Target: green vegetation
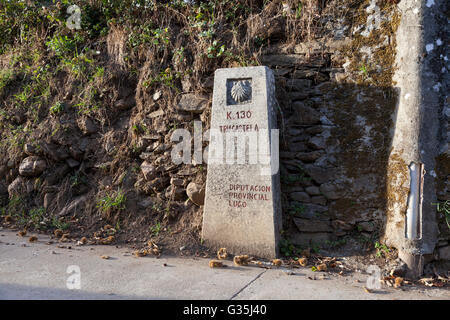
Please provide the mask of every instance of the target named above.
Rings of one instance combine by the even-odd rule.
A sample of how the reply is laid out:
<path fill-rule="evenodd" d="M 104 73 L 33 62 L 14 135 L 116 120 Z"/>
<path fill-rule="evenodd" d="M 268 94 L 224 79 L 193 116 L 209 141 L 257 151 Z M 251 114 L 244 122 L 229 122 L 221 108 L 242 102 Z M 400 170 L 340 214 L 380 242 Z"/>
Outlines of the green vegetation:
<path fill-rule="evenodd" d="M 312 242 L 311 245 L 311 249 L 313 253 L 319 253 L 320 249 L 320 246 L 316 243 Z"/>
<path fill-rule="evenodd" d="M 64 109 L 64 104 L 61 102 L 60 101 L 56 102 L 50 109 L 50 111 L 52 114 L 56 114 L 62 112 Z"/>
<path fill-rule="evenodd" d="M 382 243 L 378 242 L 379 241 L 375 242 L 375 249 L 377 250 L 376 255 L 376 257 L 380 258 L 384 256 L 390 252 L 390 249 L 384 244 L 380 244 Z"/>
<path fill-rule="evenodd" d="M 298 249 L 297 249 L 295 245 L 291 243 L 288 239 L 283 238 L 283 239 L 280 240 L 279 245 L 280 252 L 283 256 L 288 257 L 292 257 L 297 254 Z"/>
<path fill-rule="evenodd" d="M 448 227 L 450 230 L 450 200 L 447 200 L 444 202 L 433 203 L 433 205 L 436 205 L 437 209 L 438 212 L 443 214 Z"/>
<path fill-rule="evenodd" d="M 292 215 L 300 215 L 305 212 L 305 206 L 301 204 L 294 204 L 294 205 L 290 207 L 288 212 Z"/>
<path fill-rule="evenodd" d="M 150 230 L 152 234 L 153 238 L 154 237 L 158 236 L 161 231 L 162 227 L 160 222 L 157 222 L 155 225 L 150 228 Z"/>
<path fill-rule="evenodd" d="M 64 221 L 64 217 L 57 218 L 55 217 L 50 217 L 45 208 L 41 207 L 34 207 L 27 211 L 28 206 L 24 198 L 17 196 L 13 196 L 5 207 L 0 208 L 1 217 L 2 216 L 10 215 L 14 219 L 16 227 L 38 230 L 60 229 L 67 230 L 70 225 Z"/>
<path fill-rule="evenodd" d="M 122 190 L 119 190 L 106 195 L 98 200 L 97 205 L 97 207 L 101 213 L 105 214 L 108 216 L 112 213 L 116 212 L 120 212 L 126 208 L 126 197 Z"/>
<path fill-rule="evenodd" d="M 343 238 L 338 240 L 332 241 L 328 241 L 330 240 L 325 241 L 325 243 L 328 247 L 333 248 L 341 247 L 345 245 L 347 243 L 347 239 L 345 238 Z"/>
<path fill-rule="evenodd" d="M 308 177 L 306 172 L 302 166 L 300 165 L 298 166 L 299 172 L 298 174 L 282 175 L 281 178 L 282 183 L 289 184 L 294 184 L 300 182 L 306 182 L 311 180 L 311 177 Z"/>
<path fill-rule="evenodd" d="M 66 222 L 64 222 L 64 218 L 62 217 L 60 218 L 52 217 L 51 223 L 51 227 L 55 229 L 66 230 L 69 228 L 70 224 Z"/>
<path fill-rule="evenodd" d="M 2 208 L 2 215 L 8 215 L 12 216 L 15 220 L 18 227 L 23 227 L 27 225 L 28 220 L 26 216 L 26 206 L 24 201 L 21 197 L 15 195 L 15 196 L 11 197 L 6 207 Z"/>

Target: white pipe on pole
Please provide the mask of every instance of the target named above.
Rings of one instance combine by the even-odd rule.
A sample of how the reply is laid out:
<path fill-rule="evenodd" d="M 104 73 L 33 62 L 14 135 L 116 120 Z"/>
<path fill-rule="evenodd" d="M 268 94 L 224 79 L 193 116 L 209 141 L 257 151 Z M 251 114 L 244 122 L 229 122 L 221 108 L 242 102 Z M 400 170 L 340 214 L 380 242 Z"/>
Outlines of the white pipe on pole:
<path fill-rule="evenodd" d="M 423 188 L 423 184 L 424 168 L 423 164 L 419 163 L 412 162 L 409 167 L 410 171 L 410 180 L 411 180 L 407 211 L 406 216 L 406 238 L 412 240 L 416 240 L 421 238 L 421 224 L 422 208 Z"/>

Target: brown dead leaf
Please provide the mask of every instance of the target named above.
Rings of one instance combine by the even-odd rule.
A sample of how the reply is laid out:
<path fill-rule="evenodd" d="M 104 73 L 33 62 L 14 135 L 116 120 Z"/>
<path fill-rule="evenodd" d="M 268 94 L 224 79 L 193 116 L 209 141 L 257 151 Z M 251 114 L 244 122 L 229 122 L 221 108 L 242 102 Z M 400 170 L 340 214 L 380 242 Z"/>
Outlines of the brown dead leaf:
<path fill-rule="evenodd" d="M 27 232 L 26 230 L 22 230 L 24 231 L 20 231 L 19 230 L 18 235 L 22 237 L 26 236 Z"/>
<path fill-rule="evenodd" d="M 101 239 L 101 244 L 106 245 L 107 245 L 111 244 L 114 240 L 115 239 L 114 236 L 108 236 L 108 237 Z"/>
<path fill-rule="evenodd" d="M 69 234 L 63 234 L 59 241 L 62 242 L 68 242 L 70 241 L 69 236 Z"/>
<path fill-rule="evenodd" d="M 275 266 L 281 266 L 282 264 L 282 260 L 278 259 L 274 259 L 273 261 L 272 259 L 272 264 Z"/>
<path fill-rule="evenodd" d="M 58 238 L 62 237 L 63 233 L 64 232 L 60 229 L 56 229 L 53 234 L 54 234 L 54 236 Z"/>
<path fill-rule="evenodd" d="M 220 268 L 224 267 L 223 263 L 220 261 L 215 260 L 211 260 L 209 263 L 209 267 L 212 268 Z"/>
<path fill-rule="evenodd" d="M 235 256 L 233 260 L 234 264 L 237 266 L 247 266 L 248 264 L 249 256 L 247 255 L 241 255 L 239 256 Z"/>
<path fill-rule="evenodd" d="M 395 282 L 394 286 L 396 287 L 399 287 L 403 285 L 404 279 L 401 277 L 397 277 L 395 278 Z"/>
<path fill-rule="evenodd" d="M 133 255 L 135 255 L 137 257 L 143 257 L 147 255 L 148 254 L 147 250 L 143 249 L 139 250 L 134 251 Z"/>
<path fill-rule="evenodd" d="M 299 265 L 303 266 L 301 267 L 306 267 L 308 264 L 308 260 L 305 256 L 304 258 L 300 258 L 298 261 Z"/>
<path fill-rule="evenodd" d="M 88 238 L 84 237 L 82 238 L 78 241 L 77 241 L 76 245 L 78 246 L 85 245 L 87 243 L 87 239 Z"/>
<path fill-rule="evenodd" d="M 324 263 L 320 264 L 317 266 L 317 271 L 326 272 L 328 269 L 326 264 Z"/>
<path fill-rule="evenodd" d="M 228 256 L 227 249 L 225 248 L 220 248 L 217 253 L 217 257 L 219 260 L 223 260 L 227 258 Z"/>
<path fill-rule="evenodd" d="M 155 247 L 156 248 L 152 248 L 151 250 L 151 253 L 156 256 L 159 257 L 160 255 L 161 254 L 159 249 Z"/>

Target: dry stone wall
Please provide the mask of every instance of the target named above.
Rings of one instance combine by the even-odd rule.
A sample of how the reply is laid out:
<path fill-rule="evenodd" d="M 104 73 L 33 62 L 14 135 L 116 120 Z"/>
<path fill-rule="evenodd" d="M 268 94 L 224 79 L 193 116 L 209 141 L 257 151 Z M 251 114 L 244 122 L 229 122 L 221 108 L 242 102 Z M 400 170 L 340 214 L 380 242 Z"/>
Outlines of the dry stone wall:
<path fill-rule="evenodd" d="M 375 240 L 381 231 L 385 220 L 384 212 L 386 204 L 386 165 L 389 152 L 392 117 L 395 110 L 396 94 L 392 88 L 361 85 L 344 81 L 349 75 L 342 66 L 344 60 L 342 54 L 350 41 L 345 39 L 325 43 L 315 42 L 296 47 L 292 54 L 281 54 L 274 52 L 263 57 L 262 61 L 273 69 L 276 75 L 278 99 L 280 105 L 282 137 L 280 154 L 281 168 L 281 180 L 286 230 L 292 243 L 304 246 L 329 244 L 333 246 L 348 235 L 352 235 L 362 241 Z"/>

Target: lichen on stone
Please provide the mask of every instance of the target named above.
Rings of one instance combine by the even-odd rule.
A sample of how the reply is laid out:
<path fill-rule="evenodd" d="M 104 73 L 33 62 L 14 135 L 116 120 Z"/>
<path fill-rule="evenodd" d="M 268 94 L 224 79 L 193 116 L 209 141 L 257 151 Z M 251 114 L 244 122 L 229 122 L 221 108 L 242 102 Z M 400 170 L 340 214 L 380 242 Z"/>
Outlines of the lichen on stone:
<path fill-rule="evenodd" d="M 361 30 L 361 26 L 367 25 L 369 14 L 365 9 L 369 4 L 369 0 L 366 0 L 361 4 L 354 21 L 354 30 L 353 39 L 350 45 L 342 50 L 349 64 L 348 69 L 354 82 L 361 85 L 386 86 L 390 86 L 394 84 L 392 78 L 395 71 L 395 62 L 396 48 L 395 33 L 400 23 L 401 16 L 396 6 L 388 1 L 383 2 L 379 7 L 381 18 L 380 25 L 370 30 L 367 37 Z"/>

